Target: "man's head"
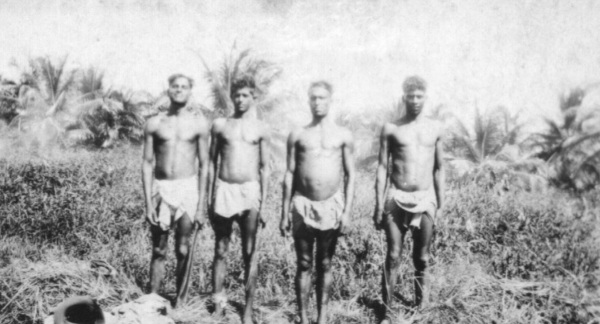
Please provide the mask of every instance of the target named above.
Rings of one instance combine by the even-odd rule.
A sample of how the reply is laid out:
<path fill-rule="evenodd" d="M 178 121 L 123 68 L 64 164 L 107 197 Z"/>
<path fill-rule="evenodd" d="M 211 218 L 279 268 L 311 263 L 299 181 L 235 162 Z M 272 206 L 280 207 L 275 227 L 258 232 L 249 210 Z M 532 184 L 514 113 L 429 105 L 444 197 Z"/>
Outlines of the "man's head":
<path fill-rule="evenodd" d="M 169 88 L 167 92 L 170 99 L 172 103 L 183 105 L 187 104 L 188 101 L 191 95 L 191 90 L 194 84 L 193 79 L 188 76 L 181 74 L 174 74 L 168 78 Z"/>
<path fill-rule="evenodd" d="M 233 102 L 236 113 L 244 113 L 250 109 L 254 102 L 255 98 L 256 88 L 254 80 L 250 76 L 245 76 L 238 79 L 234 80 L 231 87 L 231 98 Z"/>
<path fill-rule="evenodd" d="M 414 116 L 418 116 L 422 111 L 425 102 L 427 97 L 426 90 L 427 92 L 427 84 L 425 80 L 419 76 L 410 76 L 404 81 L 403 86 L 403 93 L 404 91 L 403 100 L 406 108 L 407 114 Z"/>
<path fill-rule="evenodd" d="M 321 80 L 310 83 L 308 94 L 309 98 L 309 105 L 311 109 L 313 116 L 318 117 L 324 117 L 328 114 L 332 98 L 333 89 L 331 84 L 326 81 Z"/>

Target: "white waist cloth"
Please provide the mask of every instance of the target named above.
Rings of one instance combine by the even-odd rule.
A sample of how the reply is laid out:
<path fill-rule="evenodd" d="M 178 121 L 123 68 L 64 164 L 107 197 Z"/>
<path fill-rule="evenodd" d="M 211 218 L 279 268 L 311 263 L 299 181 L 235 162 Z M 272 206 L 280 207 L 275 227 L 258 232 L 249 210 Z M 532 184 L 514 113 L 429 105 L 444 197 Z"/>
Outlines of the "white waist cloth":
<path fill-rule="evenodd" d="M 196 175 L 190 178 L 170 180 L 159 180 L 155 179 L 153 183 L 153 197 L 157 199 L 158 219 L 159 226 L 164 230 L 169 229 L 173 223 L 186 214 L 192 219 L 195 215 L 197 210 L 199 199 L 198 178 Z"/>
<path fill-rule="evenodd" d="M 217 180 L 214 204 L 214 211 L 217 215 L 228 218 L 247 210 L 258 209 L 260 208 L 261 198 L 261 187 L 259 181 L 252 181 L 241 183 L 229 183 L 221 180 Z"/>
<path fill-rule="evenodd" d="M 388 188 L 387 196 L 384 211 L 387 214 L 392 214 L 397 207 L 414 214 L 412 219 L 405 219 L 403 223 L 408 227 L 406 223 L 409 222 L 411 227 L 420 228 L 420 225 L 422 213 L 427 213 L 434 222 L 437 206 L 437 200 L 434 188 L 432 185 L 429 189 L 420 191 L 408 192 L 392 187 Z"/>
<path fill-rule="evenodd" d="M 297 193 L 293 198 L 292 203 L 292 211 L 294 228 L 298 228 L 301 222 L 315 229 L 324 231 L 338 228 L 340 224 L 340 220 L 344 207 L 344 196 L 342 192 L 338 191 L 332 196 L 322 201 L 314 201 Z"/>

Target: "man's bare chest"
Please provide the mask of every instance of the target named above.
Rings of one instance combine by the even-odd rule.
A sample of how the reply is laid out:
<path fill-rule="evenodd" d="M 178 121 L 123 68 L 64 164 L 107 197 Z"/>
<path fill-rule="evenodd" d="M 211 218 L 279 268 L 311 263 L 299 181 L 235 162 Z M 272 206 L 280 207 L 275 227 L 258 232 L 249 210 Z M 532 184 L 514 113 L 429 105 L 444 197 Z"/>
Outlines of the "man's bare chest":
<path fill-rule="evenodd" d="M 333 134 L 326 134 L 306 133 L 299 138 L 297 142 L 297 149 L 300 153 L 304 152 L 316 154 L 329 154 L 339 152 L 343 144 L 342 138 Z"/>
<path fill-rule="evenodd" d="M 199 135 L 188 125 L 184 125 L 164 124 L 159 127 L 155 134 L 155 138 L 161 141 L 165 142 L 188 141 L 192 141 L 196 139 Z"/>
<path fill-rule="evenodd" d="M 252 125 L 246 125 L 240 123 L 233 125 L 226 125 L 217 135 L 220 141 L 225 144 L 243 143 L 252 145 L 256 145 L 260 142 L 261 138 L 261 132 L 257 128 Z"/>
<path fill-rule="evenodd" d="M 390 145 L 399 147 L 414 146 L 433 147 L 437 140 L 438 136 L 436 130 L 429 129 L 416 127 L 411 125 L 412 126 L 401 126 L 396 128 L 388 137 Z"/>

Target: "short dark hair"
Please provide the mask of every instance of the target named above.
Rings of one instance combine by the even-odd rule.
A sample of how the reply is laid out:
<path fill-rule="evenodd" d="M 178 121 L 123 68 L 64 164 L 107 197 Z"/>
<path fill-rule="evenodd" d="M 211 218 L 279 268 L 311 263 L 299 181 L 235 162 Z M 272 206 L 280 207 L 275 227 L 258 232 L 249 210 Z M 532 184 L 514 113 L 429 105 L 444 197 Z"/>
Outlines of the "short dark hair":
<path fill-rule="evenodd" d="M 403 84 L 403 89 L 404 93 L 408 93 L 409 91 L 418 90 L 427 91 L 427 83 L 422 77 L 415 75 L 406 78 Z"/>
<path fill-rule="evenodd" d="M 254 79 L 250 76 L 246 75 L 244 75 L 235 79 L 232 83 L 230 91 L 230 96 L 232 96 L 239 90 L 245 88 L 249 88 L 251 91 L 253 96 L 257 95 L 256 94 L 256 87 Z"/>
<path fill-rule="evenodd" d="M 169 86 L 176 80 L 180 78 L 186 78 L 190 86 L 190 88 L 193 88 L 194 84 L 194 80 L 190 77 L 186 75 L 179 73 L 177 73 L 172 75 L 168 78 L 168 82 Z"/>
<path fill-rule="evenodd" d="M 327 90 L 331 96 L 333 93 L 333 87 L 330 82 L 323 80 L 318 80 L 313 82 L 312 82 L 309 87 L 309 91 L 314 88 L 319 87 L 321 87 Z"/>

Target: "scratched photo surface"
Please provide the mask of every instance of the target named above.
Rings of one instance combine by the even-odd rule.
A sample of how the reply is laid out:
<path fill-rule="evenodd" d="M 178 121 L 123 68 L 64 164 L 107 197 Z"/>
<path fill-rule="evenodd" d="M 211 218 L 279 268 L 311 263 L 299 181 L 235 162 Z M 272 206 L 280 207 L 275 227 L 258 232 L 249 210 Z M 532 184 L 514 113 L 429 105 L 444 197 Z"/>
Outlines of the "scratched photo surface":
<path fill-rule="evenodd" d="M 139 1 L 5 0 L 0 5 L 0 323 L 54 323 L 56 307 L 73 296 L 87 296 L 108 323 L 243 323 L 246 298 L 241 229 L 234 225 L 226 261 L 224 314 L 216 314 L 213 287 L 214 230 L 208 220 L 190 247 L 188 300 L 173 307 L 177 298 L 177 247 L 175 230 L 169 238 L 161 297 L 150 295 L 150 266 L 153 249 L 142 178 L 144 143 L 148 143 L 147 120 L 169 117 L 174 107 L 168 77 L 180 73 L 193 79 L 190 98 L 182 109 L 188 114 L 184 134 L 197 122 L 208 138 L 214 120 L 236 117 L 235 80 L 250 77 L 257 86 L 248 116 L 264 125 L 268 191 L 259 208 L 267 226 L 258 230 L 256 245 L 257 278 L 252 319 L 256 323 L 294 323 L 299 320 L 295 288 L 298 264 L 293 237 L 280 235 L 289 134 L 316 123 L 311 111 L 312 81 L 324 80 L 332 85 L 329 121 L 350 130 L 355 178 L 348 234 L 339 237 L 331 265 L 333 275 L 326 323 L 409 323 L 600 323 L 600 66 L 600 1 L 355 0 Z M 415 306 L 414 231 L 407 232 L 399 260 L 388 255 L 388 232 L 375 229 L 377 174 L 390 174 L 407 159 L 405 153 L 380 154 L 386 129 L 401 129 L 411 115 L 403 83 L 413 75 L 427 81 L 421 122 L 398 140 L 422 154 L 428 148 L 414 144 L 439 133 L 440 155 L 431 172 L 443 172 L 444 192 L 426 262 L 426 302 Z M 382 273 L 387 261 L 398 267 L 398 279 L 389 304 L 382 298 Z M 316 324 L 318 267 L 313 265 L 309 316 Z M 209 205 L 202 201 L 200 215 L 208 215 Z M 238 164 L 253 163 L 251 158 L 238 158 Z M 70 322 L 89 323 L 72 316 Z M 198 160 L 199 170 L 209 165 Z"/>

